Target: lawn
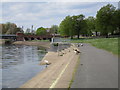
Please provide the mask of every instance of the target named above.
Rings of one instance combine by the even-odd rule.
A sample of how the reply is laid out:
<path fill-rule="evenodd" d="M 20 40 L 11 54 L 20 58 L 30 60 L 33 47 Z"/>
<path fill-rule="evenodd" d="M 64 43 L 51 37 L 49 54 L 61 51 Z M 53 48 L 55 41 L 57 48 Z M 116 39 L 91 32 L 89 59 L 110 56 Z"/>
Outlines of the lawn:
<path fill-rule="evenodd" d="M 76 43 L 89 43 L 98 48 L 106 50 L 113 53 L 114 54 L 118 55 L 118 53 L 119 51 L 120 53 L 120 50 L 118 51 L 118 42 L 118 38 L 101 38 L 97 39 L 75 39 L 77 40 L 74 39 L 69 42 Z"/>
<path fill-rule="evenodd" d="M 33 41 L 44 42 L 51 42 L 48 40 L 30 40 Z"/>

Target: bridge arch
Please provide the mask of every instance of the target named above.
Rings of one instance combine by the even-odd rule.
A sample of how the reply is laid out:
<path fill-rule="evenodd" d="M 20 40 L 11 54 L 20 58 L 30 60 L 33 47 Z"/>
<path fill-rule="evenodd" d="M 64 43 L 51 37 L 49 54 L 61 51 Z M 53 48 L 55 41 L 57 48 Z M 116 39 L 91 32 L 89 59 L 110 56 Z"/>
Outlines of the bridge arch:
<path fill-rule="evenodd" d="M 35 40 L 35 38 L 31 37 L 31 40 Z"/>
<path fill-rule="evenodd" d="M 43 40 L 46 40 L 46 38 L 43 38 Z"/>
<path fill-rule="evenodd" d="M 35 39 L 40 40 L 42 39 L 38 37 Z"/>
<path fill-rule="evenodd" d="M 30 39 L 28 37 L 24 37 L 24 40 L 27 41 Z"/>

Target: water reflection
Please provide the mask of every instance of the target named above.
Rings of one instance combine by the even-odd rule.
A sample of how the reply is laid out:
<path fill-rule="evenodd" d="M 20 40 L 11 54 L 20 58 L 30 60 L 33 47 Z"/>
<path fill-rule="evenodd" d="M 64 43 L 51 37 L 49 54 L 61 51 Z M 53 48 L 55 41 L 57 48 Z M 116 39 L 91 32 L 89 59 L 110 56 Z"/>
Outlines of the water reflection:
<path fill-rule="evenodd" d="M 11 45 L 7 46 L 3 46 L 2 49 L 2 87 L 5 88 L 16 88 L 23 84 L 24 83 L 28 80 L 30 79 L 39 72 L 45 68 L 44 66 L 40 66 L 39 64 L 42 59 L 46 53 L 45 49 L 35 46 L 18 45 Z"/>

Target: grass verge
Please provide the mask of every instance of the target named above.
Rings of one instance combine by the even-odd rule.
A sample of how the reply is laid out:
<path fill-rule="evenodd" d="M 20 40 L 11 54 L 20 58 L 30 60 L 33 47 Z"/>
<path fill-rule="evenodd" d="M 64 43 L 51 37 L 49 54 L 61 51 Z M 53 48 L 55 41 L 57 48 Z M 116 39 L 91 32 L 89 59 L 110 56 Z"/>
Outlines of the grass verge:
<path fill-rule="evenodd" d="M 74 43 L 89 43 L 98 48 L 106 50 L 113 53 L 114 54 L 118 55 L 118 51 L 119 53 L 120 51 L 118 48 L 118 38 L 99 38 L 97 39 L 74 39 L 69 42 Z"/>
<path fill-rule="evenodd" d="M 77 70 L 78 66 L 80 62 L 80 57 L 79 55 L 77 62 L 77 63 L 74 70 L 72 74 L 72 78 L 69 84 L 68 90 L 70 89 L 72 84 L 74 80 L 75 74 Z"/>
<path fill-rule="evenodd" d="M 33 41 L 44 42 L 51 42 L 48 40 L 30 40 Z"/>

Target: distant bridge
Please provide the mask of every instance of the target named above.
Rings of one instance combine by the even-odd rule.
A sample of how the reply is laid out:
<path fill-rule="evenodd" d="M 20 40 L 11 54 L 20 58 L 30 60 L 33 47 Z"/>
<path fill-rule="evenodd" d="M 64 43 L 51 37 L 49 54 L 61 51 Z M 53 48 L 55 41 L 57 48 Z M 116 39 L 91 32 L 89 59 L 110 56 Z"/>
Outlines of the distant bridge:
<path fill-rule="evenodd" d="M 0 35 L 0 38 L 3 39 L 12 39 L 14 41 L 22 41 L 35 40 L 50 40 L 51 42 L 51 38 L 54 36 L 50 35 L 26 35 L 22 33 L 18 33 L 15 35 Z"/>
<path fill-rule="evenodd" d="M 17 35 L 0 35 L 0 39 L 9 39 L 16 40 Z"/>

